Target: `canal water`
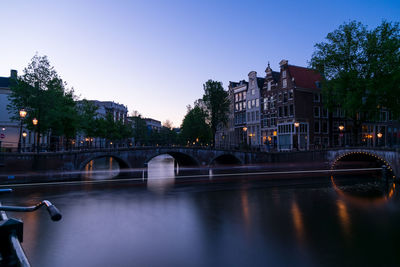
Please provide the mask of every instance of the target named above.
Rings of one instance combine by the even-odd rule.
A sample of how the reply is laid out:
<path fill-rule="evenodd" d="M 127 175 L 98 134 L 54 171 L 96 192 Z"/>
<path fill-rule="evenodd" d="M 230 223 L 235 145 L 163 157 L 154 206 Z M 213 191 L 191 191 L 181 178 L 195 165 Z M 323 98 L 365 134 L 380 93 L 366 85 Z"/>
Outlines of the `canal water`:
<path fill-rule="evenodd" d="M 31 213 L 8 213 L 9 217 L 23 218 L 24 224 L 24 248 L 32 266 L 85 266 L 252 266 L 394 266 L 400 264 L 400 205 L 397 194 L 392 185 L 388 188 L 372 175 L 332 177 L 302 177 L 284 182 L 279 178 L 269 177 L 267 183 L 260 179 L 254 181 L 248 177 L 234 176 L 229 179 L 220 180 L 210 177 L 197 183 L 192 180 L 178 184 L 174 178 L 177 172 L 172 158 L 164 156 L 149 163 L 148 180 L 144 185 L 133 181 L 95 184 L 59 185 L 15 188 L 13 193 L 1 195 L 3 204 L 19 204 L 28 205 L 43 199 L 51 200 L 64 213 L 60 222 L 52 222 L 44 210 Z"/>

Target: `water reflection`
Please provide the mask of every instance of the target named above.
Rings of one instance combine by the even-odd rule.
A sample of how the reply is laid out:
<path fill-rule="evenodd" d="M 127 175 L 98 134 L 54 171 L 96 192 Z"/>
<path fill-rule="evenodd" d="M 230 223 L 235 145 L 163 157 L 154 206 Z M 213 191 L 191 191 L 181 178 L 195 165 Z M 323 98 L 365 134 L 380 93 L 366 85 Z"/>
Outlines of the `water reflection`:
<path fill-rule="evenodd" d="M 148 175 L 147 186 L 149 190 L 159 193 L 163 193 L 169 188 L 173 186 L 175 181 L 175 164 L 178 170 L 178 164 L 176 164 L 174 158 L 169 155 L 161 155 L 154 158 L 148 162 Z"/>
<path fill-rule="evenodd" d="M 303 217 L 300 209 L 296 200 L 293 200 L 291 207 L 291 211 L 294 228 L 297 239 L 298 239 L 300 244 L 303 244 L 304 242 L 305 231 L 304 228 Z"/>
<path fill-rule="evenodd" d="M 392 180 L 389 184 L 381 179 L 381 178 L 373 176 L 365 176 L 361 177 L 348 179 L 341 180 L 331 175 L 331 182 L 333 187 L 339 196 L 344 200 L 348 202 L 359 206 L 368 207 L 372 205 L 380 205 L 385 203 L 394 196 L 395 192 L 395 184 Z"/>
<path fill-rule="evenodd" d="M 85 167 L 84 173 L 84 177 L 88 179 L 98 180 L 99 179 L 110 179 L 115 177 L 119 175 L 120 171 L 120 167 L 117 161 L 111 157 L 101 157 L 103 158 L 98 158 L 90 161 Z"/>
<path fill-rule="evenodd" d="M 344 201 L 340 199 L 338 199 L 336 203 L 337 205 L 338 210 L 338 214 L 339 220 L 343 230 L 344 234 L 349 237 L 351 233 L 351 226 L 350 217 L 348 212 L 347 207 Z"/>

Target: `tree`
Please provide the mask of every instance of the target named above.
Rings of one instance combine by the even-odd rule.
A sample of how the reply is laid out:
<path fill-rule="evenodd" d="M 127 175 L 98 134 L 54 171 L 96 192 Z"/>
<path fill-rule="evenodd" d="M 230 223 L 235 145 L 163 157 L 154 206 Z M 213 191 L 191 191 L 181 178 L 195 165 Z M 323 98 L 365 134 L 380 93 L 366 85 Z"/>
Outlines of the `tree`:
<path fill-rule="evenodd" d="M 204 94 L 202 100 L 205 107 L 206 112 L 208 121 L 211 129 L 212 136 L 212 140 L 215 140 L 215 134 L 217 130 L 217 126 L 221 123 L 225 126 L 228 120 L 229 104 L 228 94 L 223 88 L 221 82 L 209 80 L 203 85 L 204 89 Z"/>
<path fill-rule="evenodd" d="M 25 124 L 28 129 L 34 130 L 38 133 L 37 144 L 40 139 L 40 134 L 50 134 L 53 136 L 64 136 L 67 138 L 74 138 L 79 125 L 79 119 L 75 101 L 74 90 L 68 88 L 66 83 L 61 79 L 55 70 L 50 64 L 46 56 L 41 56 L 35 55 L 21 76 L 11 82 L 11 89 L 10 102 L 8 109 L 14 114 L 13 119 L 19 119 L 18 112 L 23 107 L 27 112 L 27 116 L 25 120 Z M 35 128 L 32 122 L 33 117 L 37 119 L 39 123 Z"/>
<path fill-rule="evenodd" d="M 358 140 L 358 131 L 363 121 L 377 118 L 384 107 L 398 117 L 400 113 L 400 91 L 399 87 L 400 77 L 400 37 L 399 23 L 395 24 L 384 22 L 375 29 L 369 30 L 359 22 L 352 21 L 342 25 L 336 30 L 328 34 L 325 42 L 317 43 L 310 64 L 315 69 L 323 75 L 322 88 L 323 97 L 325 104 L 330 111 L 338 107 L 345 111 L 347 117 L 352 119 L 354 125 L 353 130 L 354 140 Z"/>
<path fill-rule="evenodd" d="M 210 143 L 212 140 L 212 134 L 211 129 L 209 125 L 206 121 L 208 115 L 206 111 L 202 109 L 199 105 L 195 105 L 193 109 L 189 104 L 187 111 L 187 113 L 184 118 L 181 127 L 181 136 L 185 143 L 191 143 L 195 142 L 204 143 Z"/>
<path fill-rule="evenodd" d="M 98 119 L 96 118 L 97 114 L 98 107 L 93 103 L 85 99 L 83 99 L 78 106 L 79 113 L 80 117 L 80 128 L 87 137 L 93 137 L 98 136 L 97 134 L 98 130 L 97 127 L 99 126 L 97 121 Z"/>

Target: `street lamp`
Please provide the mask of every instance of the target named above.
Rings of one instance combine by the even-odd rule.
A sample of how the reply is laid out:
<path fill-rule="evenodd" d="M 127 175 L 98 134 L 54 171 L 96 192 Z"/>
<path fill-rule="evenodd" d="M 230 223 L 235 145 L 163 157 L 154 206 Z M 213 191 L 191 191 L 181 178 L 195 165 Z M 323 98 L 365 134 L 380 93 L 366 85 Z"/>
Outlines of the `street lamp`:
<path fill-rule="evenodd" d="M 25 144 L 26 142 L 25 141 L 27 136 L 27 132 L 25 131 L 24 130 L 22 134 L 23 140 L 23 151 L 25 151 Z"/>
<path fill-rule="evenodd" d="M 39 150 L 38 145 L 39 147 L 39 138 L 36 138 L 37 130 L 36 132 L 36 127 L 38 124 L 38 120 L 35 118 L 33 118 L 32 123 L 33 124 L 35 128 L 34 135 L 34 147 L 33 147 L 35 151 L 35 148 L 37 148 L 37 153 Z M 36 146 L 37 144 L 37 147 Z"/>
<path fill-rule="evenodd" d="M 299 138 L 298 129 L 300 125 L 300 123 L 299 122 L 295 122 L 294 124 L 295 128 L 295 133 L 296 147 L 295 147 L 298 151 L 299 149 Z"/>
<path fill-rule="evenodd" d="M 343 135 L 342 131 L 344 130 L 344 126 L 343 125 L 339 125 L 338 127 L 340 132 L 339 134 L 340 140 L 340 146 L 343 146 L 343 142 L 342 137 L 343 139 Z"/>
<path fill-rule="evenodd" d="M 22 129 L 23 119 L 26 117 L 27 113 L 24 109 L 22 109 L 19 111 L 20 121 L 20 128 L 19 135 L 18 148 L 18 152 L 21 153 L 21 141 Z"/>
<path fill-rule="evenodd" d="M 381 141 L 380 141 L 383 136 L 383 135 L 380 131 L 377 135 L 378 139 L 378 146 L 382 145 L 381 144 Z"/>
<path fill-rule="evenodd" d="M 246 126 L 242 128 L 242 129 L 244 133 L 244 135 L 242 136 L 244 136 L 246 147 L 247 145 L 247 132 L 248 128 Z"/>

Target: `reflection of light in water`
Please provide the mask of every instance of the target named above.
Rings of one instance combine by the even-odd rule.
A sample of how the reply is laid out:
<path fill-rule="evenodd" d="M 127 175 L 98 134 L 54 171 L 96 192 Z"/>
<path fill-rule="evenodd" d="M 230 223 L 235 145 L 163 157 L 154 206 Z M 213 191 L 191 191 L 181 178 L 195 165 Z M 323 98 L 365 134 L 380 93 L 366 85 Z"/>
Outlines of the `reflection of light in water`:
<path fill-rule="evenodd" d="M 89 162 L 85 167 L 85 175 L 84 173 L 85 178 L 97 180 L 95 179 L 107 179 L 112 178 L 118 176 L 118 175 L 120 171 L 119 164 L 115 164 L 115 160 L 111 157 L 105 157 L 101 158 L 95 159 Z"/>
<path fill-rule="evenodd" d="M 247 190 L 245 189 L 244 188 L 241 192 L 241 201 L 242 211 L 244 219 L 245 225 L 246 230 L 248 230 L 250 226 L 250 212 L 249 207 Z"/>
<path fill-rule="evenodd" d="M 174 184 L 175 177 L 174 158 L 168 155 L 161 155 L 152 159 L 148 164 L 148 176 L 147 185 L 149 189 L 156 192 L 161 193 L 163 192 Z"/>
<path fill-rule="evenodd" d="M 349 236 L 351 232 L 350 229 L 350 218 L 345 202 L 339 199 L 340 200 L 337 200 L 338 213 L 341 225 L 342 225 L 344 233 L 347 235 L 345 236 Z"/>
<path fill-rule="evenodd" d="M 302 214 L 300 210 L 296 201 L 293 201 L 292 204 L 291 211 L 293 222 L 295 229 L 295 231 L 297 238 L 300 242 L 301 243 L 303 243 L 304 239 L 304 226 L 303 221 Z"/>
<path fill-rule="evenodd" d="M 209 172 L 209 180 L 212 180 L 213 178 L 213 171 L 210 167 Z"/>
<path fill-rule="evenodd" d="M 351 203 L 356 205 L 369 207 L 371 205 L 379 205 L 385 203 L 391 198 L 393 197 L 395 190 L 395 185 L 393 182 L 390 186 L 390 188 L 387 197 L 386 195 L 381 197 L 370 198 L 360 197 L 354 196 L 347 193 L 340 189 L 336 184 L 332 174 L 331 178 L 331 182 L 334 189 L 337 193 L 340 196 L 345 200 L 351 202 Z"/>

